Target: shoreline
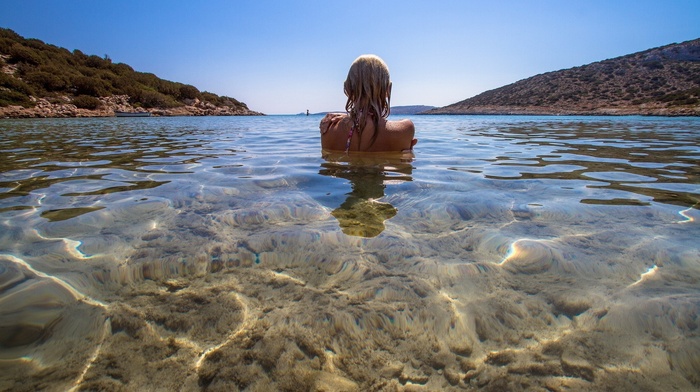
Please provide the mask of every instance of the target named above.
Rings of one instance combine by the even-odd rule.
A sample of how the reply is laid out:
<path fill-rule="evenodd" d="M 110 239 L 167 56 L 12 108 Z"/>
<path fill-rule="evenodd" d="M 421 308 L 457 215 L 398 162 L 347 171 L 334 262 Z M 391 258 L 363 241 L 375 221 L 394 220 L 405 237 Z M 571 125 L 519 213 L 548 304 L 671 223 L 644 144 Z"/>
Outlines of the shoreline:
<path fill-rule="evenodd" d="M 152 117 L 199 116 L 264 116 L 265 114 L 244 108 L 238 108 L 226 106 L 216 106 L 210 103 L 196 99 L 183 106 L 171 108 L 145 108 L 133 106 L 129 102 L 129 97 L 125 95 L 98 98 L 102 104 L 96 109 L 82 109 L 71 103 L 68 97 L 55 98 L 53 103 L 45 98 L 34 98 L 35 106 L 28 108 L 16 105 L 0 107 L 0 119 L 35 118 L 82 118 L 115 117 L 115 112 L 149 112 Z"/>
<path fill-rule="evenodd" d="M 626 113 L 622 114 L 600 113 L 519 113 L 513 112 L 503 113 L 505 112 L 493 113 L 479 112 L 477 113 L 418 113 L 415 115 L 424 116 L 435 116 L 439 115 L 452 116 L 532 116 L 561 117 L 656 117 L 663 118 L 700 117 L 700 114 L 666 114 L 644 113 Z"/>
<path fill-rule="evenodd" d="M 658 104 L 645 104 L 637 106 L 597 106 L 587 105 L 583 107 L 561 106 L 523 106 L 491 105 L 447 106 L 419 113 L 427 115 L 434 114 L 479 115 L 517 115 L 540 116 L 659 116 L 668 117 L 691 116 L 700 116 L 700 106 L 684 106 L 670 107 Z"/>
<path fill-rule="evenodd" d="M 526 107 L 506 106 L 472 106 L 465 108 L 453 108 L 445 107 L 431 110 L 419 113 L 421 115 L 521 115 L 556 116 L 644 116 L 677 117 L 685 116 L 696 117 L 700 116 L 700 106 L 692 108 L 688 107 L 670 108 L 664 106 L 648 105 L 649 106 L 631 107 L 602 107 L 590 109 L 579 109 L 570 107 L 550 108 L 531 106 Z"/>

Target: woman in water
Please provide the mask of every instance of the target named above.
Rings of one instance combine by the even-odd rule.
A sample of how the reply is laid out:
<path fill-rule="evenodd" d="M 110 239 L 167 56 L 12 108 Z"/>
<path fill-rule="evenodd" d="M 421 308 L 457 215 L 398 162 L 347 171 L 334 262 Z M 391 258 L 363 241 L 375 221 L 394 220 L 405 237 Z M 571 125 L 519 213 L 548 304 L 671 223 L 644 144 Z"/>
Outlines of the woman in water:
<path fill-rule="evenodd" d="M 344 151 L 381 152 L 398 152 L 412 149 L 417 142 L 413 137 L 415 132 L 414 124 L 411 120 L 387 121 L 390 110 L 391 83 L 388 68 L 382 59 L 374 55 L 362 55 L 355 60 L 351 66 L 344 84 L 344 92 L 348 99 L 345 108 L 347 113 L 329 113 L 322 120 L 320 124 L 322 148 L 326 150 Z"/>

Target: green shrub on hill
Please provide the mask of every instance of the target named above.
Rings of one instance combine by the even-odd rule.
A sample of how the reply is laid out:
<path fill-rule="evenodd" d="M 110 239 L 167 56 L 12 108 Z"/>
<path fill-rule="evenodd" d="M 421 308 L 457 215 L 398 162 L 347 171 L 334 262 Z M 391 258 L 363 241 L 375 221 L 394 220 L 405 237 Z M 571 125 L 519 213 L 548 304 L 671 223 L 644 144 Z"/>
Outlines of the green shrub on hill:
<path fill-rule="evenodd" d="M 32 100 L 29 100 L 28 96 L 18 92 L 4 89 L 0 87 L 0 106 L 6 106 L 13 105 L 25 107 L 29 107 L 33 106 Z"/>
<path fill-rule="evenodd" d="M 247 109 L 246 105 L 234 99 L 201 92 L 194 86 L 162 79 L 151 73 L 137 72 L 131 66 L 121 63 L 113 63 L 109 56 L 88 55 L 77 49 L 71 51 L 45 43 L 37 39 L 26 39 L 9 29 L 0 28 L 0 68 L 4 68 L 5 72 L 0 72 L 0 106 L 17 105 L 29 107 L 34 103 L 30 96 L 52 100 L 64 96 L 70 96 L 77 107 L 88 108 L 96 107 L 97 98 L 115 95 L 128 95 L 130 103 L 136 106 L 147 108 L 171 108 L 185 105 L 195 99 L 204 100 L 215 105 Z"/>
<path fill-rule="evenodd" d="M 38 65 L 41 61 L 41 57 L 36 53 L 36 51 L 25 46 L 17 43 L 11 46 L 8 54 L 10 55 L 10 63 L 17 63 L 21 62 L 34 65 Z"/>
<path fill-rule="evenodd" d="M 76 107 L 84 109 L 88 109 L 93 110 L 99 108 L 101 105 L 101 101 L 97 98 L 90 96 L 85 95 L 81 95 L 74 98 L 72 102 Z"/>
<path fill-rule="evenodd" d="M 196 87 L 189 85 L 184 85 L 179 87 L 178 91 L 180 99 L 192 99 L 199 98 L 201 95 L 199 91 Z"/>
<path fill-rule="evenodd" d="M 24 80 L 37 86 L 48 92 L 55 91 L 60 91 L 65 89 L 67 84 L 65 79 L 64 79 L 58 74 L 39 70 L 31 72 L 24 76 Z"/>
<path fill-rule="evenodd" d="M 23 80 L 15 78 L 3 73 L 0 73 L 0 87 L 3 87 L 7 89 L 15 90 L 21 93 L 26 95 L 30 95 L 34 93 L 33 89 L 26 83 Z"/>
<path fill-rule="evenodd" d="M 97 97 L 107 95 L 106 87 L 105 89 L 104 83 L 99 77 L 89 76 L 80 76 L 72 79 L 73 88 L 76 94 L 81 95 L 87 95 Z"/>

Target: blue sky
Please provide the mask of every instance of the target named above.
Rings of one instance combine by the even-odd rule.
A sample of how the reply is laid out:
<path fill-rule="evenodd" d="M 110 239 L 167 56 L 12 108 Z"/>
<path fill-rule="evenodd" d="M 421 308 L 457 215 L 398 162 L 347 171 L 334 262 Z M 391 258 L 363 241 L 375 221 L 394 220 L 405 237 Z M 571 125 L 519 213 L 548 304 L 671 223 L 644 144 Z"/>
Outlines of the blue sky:
<path fill-rule="evenodd" d="M 294 114 L 308 109 L 313 112 L 343 109 L 345 100 L 341 87 L 351 63 L 359 54 L 372 53 L 382 56 L 389 66 L 393 82 L 392 105 L 423 105 L 444 106 L 533 75 L 586 64 L 676 42 L 700 38 L 700 1 L 694 0 L 520 1 L 301 1 L 215 1 L 1 0 L 0 27 L 9 28 L 28 38 L 36 38 L 70 50 L 78 49 L 88 54 L 107 55 L 115 62 L 127 63 L 139 71 L 151 72 L 162 78 L 194 85 L 200 89 L 234 97 L 248 104 L 251 109 L 270 114 Z"/>

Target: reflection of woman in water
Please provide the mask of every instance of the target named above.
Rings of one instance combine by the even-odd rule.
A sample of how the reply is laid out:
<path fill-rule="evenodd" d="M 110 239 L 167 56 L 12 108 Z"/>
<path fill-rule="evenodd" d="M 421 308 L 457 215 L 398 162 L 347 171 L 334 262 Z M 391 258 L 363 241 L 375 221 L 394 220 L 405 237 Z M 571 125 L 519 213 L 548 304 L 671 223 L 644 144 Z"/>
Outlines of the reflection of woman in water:
<path fill-rule="evenodd" d="M 322 120 L 320 124 L 322 148 L 326 150 L 343 151 L 348 152 L 353 151 L 378 152 L 411 150 L 418 140 L 414 139 L 415 128 L 411 120 L 390 121 L 386 120 L 390 111 L 391 83 L 388 69 L 383 60 L 374 55 L 364 55 L 357 58 L 352 64 L 344 85 L 344 92 L 347 97 L 346 108 L 347 114 L 341 113 L 329 113 Z"/>
<path fill-rule="evenodd" d="M 397 211 L 390 203 L 376 201 L 384 196 L 384 190 L 387 182 L 396 182 L 411 181 L 412 165 L 411 166 L 412 154 L 391 154 L 391 156 L 366 156 L 356 157 L 350 160 L 345 154 L 337 154 L 326 153 L 320 174 L 349 180 L 352 188 L 345 201 L 331 213 L 337 219 L 342 230 L 345 234 L 364 237 L 375 237 L 385 229 L 384 222 L 396 215 Z"/>

